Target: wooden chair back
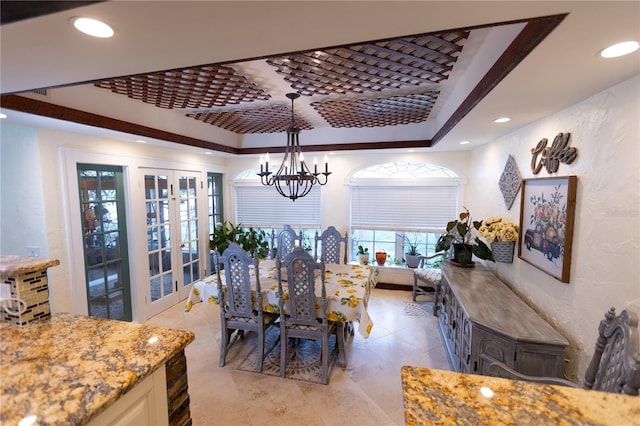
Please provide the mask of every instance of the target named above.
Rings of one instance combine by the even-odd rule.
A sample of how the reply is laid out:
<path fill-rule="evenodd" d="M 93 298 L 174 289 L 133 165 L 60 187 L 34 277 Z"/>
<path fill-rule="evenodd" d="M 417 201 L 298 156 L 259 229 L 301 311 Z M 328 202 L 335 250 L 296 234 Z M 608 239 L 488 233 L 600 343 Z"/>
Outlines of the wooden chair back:
<path fill-rule="evenodd" d="M 348 234 L 345 233 L 344 237 L 340 234 L 334 226 L 330 226 L 319 235 L 316 230 L 315 239 L 315 248 L 314 246 L 315 260 L 319 260 L 318 242 L 321 242 L 321 250 L 320 257 L 326 264 L 341 264 L 341 253 L 343 253 L 342 260 L 344 264 L 348 263 L 347 249 L 348 245 Z"/>

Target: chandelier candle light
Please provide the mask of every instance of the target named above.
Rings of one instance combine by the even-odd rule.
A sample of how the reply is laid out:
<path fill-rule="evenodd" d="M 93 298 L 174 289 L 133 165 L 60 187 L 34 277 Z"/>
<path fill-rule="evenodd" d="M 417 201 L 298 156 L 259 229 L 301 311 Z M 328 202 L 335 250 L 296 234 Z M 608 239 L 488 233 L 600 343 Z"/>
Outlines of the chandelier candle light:
<path fill-rule="evenodd" d="M 287 144 L 283 161 L 278 170 L 275 174 L 269 171 L 269 154 L 260 157 L 260 171 L 261 183 L 266 186 L 274 186 L 280 195 L 289 198 L 293 201 L 308 194 L 315 184 L 325 185 L 331 172 L 328 171 L 328 159 L 326 154 L 324 158 L 325 168 L 324 172 L 318 172 L 317 158 L 314 158 L 314 169 L 313 174 L 309 169 L 304 161 L 304 157 L 299 144 L 299 129 L 295 124 L 295 117 L 293 109 L 293 103 L 300 95 L 296 93 L 287 93 L 287 98 L 291 99 L 291 125 L 287 130 Z"/>

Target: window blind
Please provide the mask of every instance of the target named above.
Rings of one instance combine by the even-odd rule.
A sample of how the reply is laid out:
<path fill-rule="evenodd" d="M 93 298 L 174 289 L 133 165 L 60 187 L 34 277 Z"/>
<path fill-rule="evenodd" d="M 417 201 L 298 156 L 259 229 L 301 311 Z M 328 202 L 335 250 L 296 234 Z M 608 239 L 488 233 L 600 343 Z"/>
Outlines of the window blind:
<path fill-rule="evenodd" d="M 236 185 L 235 189 L 236 203 L 236 222 L 244 226 L 267 227 L 278 227 L 285 224 L 289 224 L 294 228 L 320 228 L 321 224 L 320 188 L 316 186 L 306 196 L 293 201 L 280 195 L 275 188 L 263 186 L 244 186 Z"/>
<path fill-rule="evenodd" d="M 458 186 L 351 186 L 351 228 L 375 229 L 436 231 L 445 229 L 447 222 L 456 218 Z"/>

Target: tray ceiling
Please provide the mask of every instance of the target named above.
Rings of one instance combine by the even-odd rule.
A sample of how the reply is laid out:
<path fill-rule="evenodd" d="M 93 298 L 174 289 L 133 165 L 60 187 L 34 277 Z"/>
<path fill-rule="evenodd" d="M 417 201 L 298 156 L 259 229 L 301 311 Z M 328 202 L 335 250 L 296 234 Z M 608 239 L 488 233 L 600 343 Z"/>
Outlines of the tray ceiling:
<path fill-rule="evenodd" d="M 3 92 L 2 107 L 14 110 L 191 146 L 238 154 L 259 153 L 266 148 L 276 153 L 291 119 L 291 104 L 283 94 L 294 91 L 300 95 L 294 106 L 296 126 L 300 128 L 303 144 L 317 151 L 433 147 L 455 130 L 455 134 L 470 134 L 467 128 L 461 133 L 458 125 L 558 27 L 564 25 L 566 16 L 558 8 L 540 7 L 540 14 L 527 11 L 521 19 L 487 21 L 485 17 L 451 29 L 419 33 L 400 33 L 384 38 L 359 38 L 354 26 L 351 42 L 322 47 L 321 41 L 304 49 L 241 59 L 197 62 L 187 66 L 161 68 L 158 53 L 166 46 L 167 63 L 184 52 L 167 47 L 171 40 L 190 40 L 183 49 L 194 49 L 193 57 L 205 57 L 202 39 L 190 33 L 199 31 L 195 20 L 227 10 L 246 10 L 249 3 L 257 15 L 284 7 L 295 13 L 300 9 L 322 6 L 315 14 L 330 13 L 337 5 L 332 2 L 287 3 L 269 2 L 187 2 L 179 9 L 180 2 L 160 2 L 156 8 L 156 22 L 148 21 L 135 31 L 118 20 L 144 11 L 140 4 L 125 2 L 77 2 L 79 7 L 65 11 L 62 5 L 50 16 L 40 9 L 32 14 L 40 18 L 13 18 L 6 7 L 18 2 L 2 3 L 4 51 L 6 35 L 20 27 L 46 20 L 88 12 L 110 16 L 120 38 L 128 43 L 120 48 L 120 53 L 131 47 L 129 54 L 112 53 L 123 69 L 138 67 L 138 72 L 118 75 L 113 60 L 85 74 L 90 78 L 47 85 L 32 85 L 31 89 Z M 251 45 L 239 43 L 227 30 L 228 37 L 213 38 L 212 52 L 235 52 Z M 171 29 L 168 40 L 124 39 L 125 35 L 152 34 L 161 22 Z M 446 9 L 471 10 L 478 2 L 433 2 L 433 10 L 445 17 Z M 265 21 L 251 21 L 257 31 L 251 32 L 247 14 L 245 32 L 254 35 L 256 45 L 268 46 L 269 33 L 257 30 Z M 367 17 L 375 2 L 343 2 L 342 12 L 347 15 L 349 6 L 364 6 L 362 17 Z M 427 2 L 399 2 L 397 10 L 428 9 Z M 113 77 L 91 78 L 96 69 L 103 69 Z M 341 32 L 339 15 L 335 15 L 335 32 Z M 383 1 L 377 15 L 390 5 Z M 412 17 L 407 16 L 405 26 L 411 28 Z M 307 22 L 311 35 L 316 22 Z M 57 34 L 55 25 L 50 25 L 52 37 Z M 95 56 L 96 63 L 109 58 Z M 66 75 L 79 73 L 77 66 Z M 175 28 L 170 26 L 173 13 Z"/>

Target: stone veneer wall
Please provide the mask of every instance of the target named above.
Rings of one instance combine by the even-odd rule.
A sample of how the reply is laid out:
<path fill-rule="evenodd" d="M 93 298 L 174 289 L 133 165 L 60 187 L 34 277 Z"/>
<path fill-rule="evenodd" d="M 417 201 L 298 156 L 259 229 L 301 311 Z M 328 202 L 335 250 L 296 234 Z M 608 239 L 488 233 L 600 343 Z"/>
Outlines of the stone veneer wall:
<path fill-rule="evenodd" d="M 184 349 L 167 361 L 166 366 L 167 394 L 169 421 L 169 425 L 174 426 L 190 426 L 192 423 L 189 406 L 190 402 L 188 391 L 187 368 L 186 359 Z"/>
<path fill-rule="evenodd" d="M 47 268 L 16 276 L 0 275 L 0 282 L 10 285 L 11 297 L 23 300 L 27 306 L 26 310 L 21 314 L 16 315 L 8 313 L 5 309 L 0 310 L 0 321 L 6 322 L 17 325 L 25 325 L 32 322 L 50 318 L 51 316 L 49 301 L 49 290 L 48 285 Z"/>

